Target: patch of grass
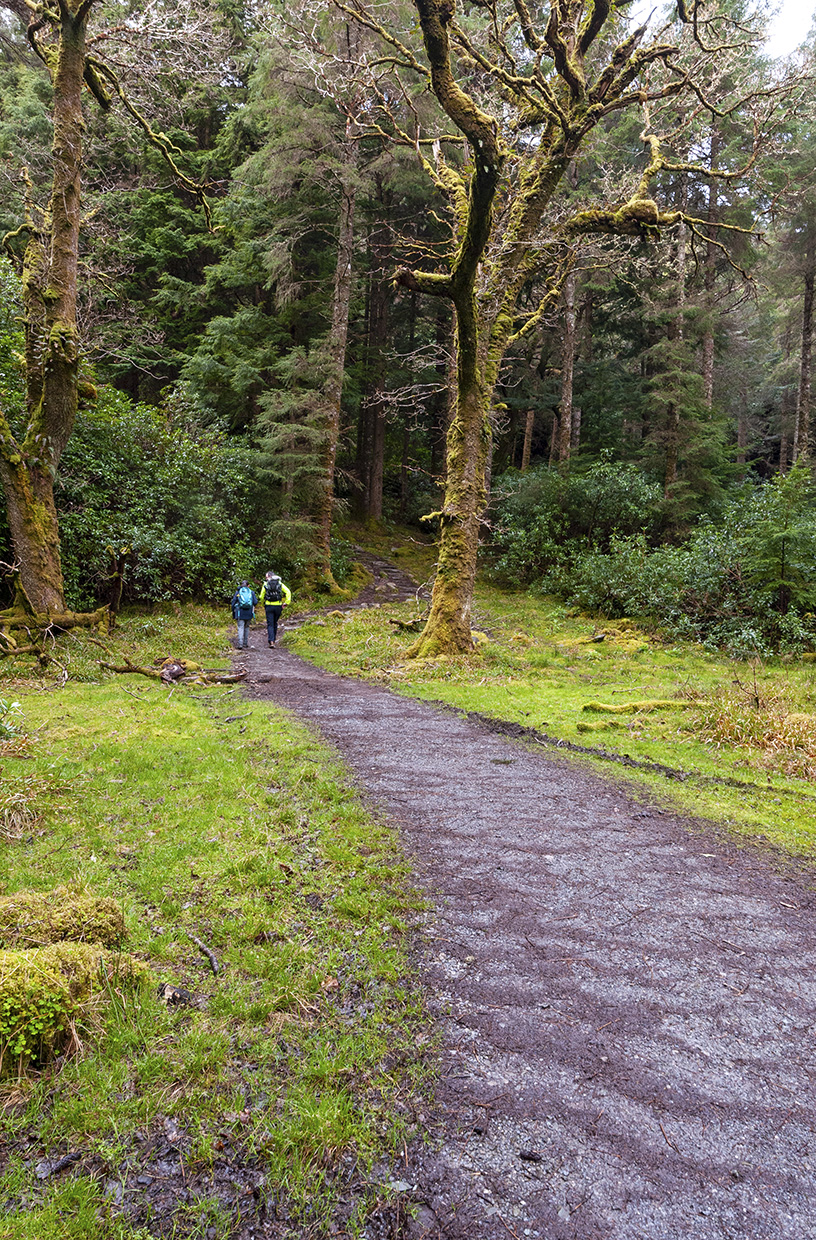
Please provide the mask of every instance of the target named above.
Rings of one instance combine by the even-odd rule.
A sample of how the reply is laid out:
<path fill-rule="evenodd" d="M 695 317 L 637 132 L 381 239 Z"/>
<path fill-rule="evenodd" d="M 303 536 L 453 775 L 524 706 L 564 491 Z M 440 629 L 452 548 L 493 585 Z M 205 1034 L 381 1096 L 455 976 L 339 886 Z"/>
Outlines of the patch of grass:
<path fill-rule="evenodd" d="M 0 1234 L 54 1240 L 136 1236 L 111 1195 L 99 1195 L 100 1161 L 136 1195 L 144 1145 L 172 1122 L 188 1177 L 229 1148 L 235 1162 L 260 1160 L 270 1201 L 285 1202 L 296 1235 L 305 1211 L 331 1217 L 353 1166 L 359 1182 L 375 1162 L 401 1146 L 409 1125 L 411 1091 L 426 1071 L 415 1033 L 425 1022 L 418 985 L 410 979 L 406 931 L 419 904 L 395 837 L 365 811 L 341 763 L 310 731 L 274 706 L 242 700 L 240 687 L 166 688 L 138 676 L 115 676 L 99 670 L 95 644 L 77 635 L 55 649 L 55 663 L 81 674 L 59 688 L 43 679 L 17 676 L 14 693 L 32 743 L 26 757 L 4 759 L 4 773 L 36 790 L 39 827 L 1 852 L 0 888 L 10 894 L 26 889 L 45 893 L 63 884 L 117 900 L 124 910 L 129 950 L 149 966 L 155 984 L 132 995 L 112 986 L 105 1032 L 53 1075 L 29 1077 L 0 1094 L 4 1143 L 11 1156 L 0 1191 L 6 1204 Z M 141 664 L 174 653 L 216 666 L 226 661 L 226 617 L 201 607 L 124 619 L 106 645 Z M 238 1204 L 212 1193 L 193 1195 L 174 1218 L 175 1236 L 229 1236 Z M 81 1152 L 80 1162 L 58 1177 L 37 1179 L 37 1160 L 66 1149 Z M 192 994 L 192 1003 L 170 1008 L 159 1000 L 155 986 L 165 981 Z M 190 934 L 211 949 L 222 969 L 216 977 Z"/>
<path fill-rule="evenodd" d="M 686 811 L 709 817 L 796 854 L 813 855 L 816 850 L 816 789 L 813 784 L 812 737 L 816 736 L 816 669 L 812 663 L 787 658 L 747 665 L 689 643 L 671 642 L 630 622 L 603 622 L 572 613 L 554 600 L 530 594 L 505 592 L 481 581 L 475 598 L 474 629 L 485 636 L 474 653 L 464 658 L 406 662 L 403 656 L 413 638 L 394 629 L 388 617 L 406 620 L 416 612 L 412 603 L 361 612 L 323 626 L 308 624 L 288 639 L 292 649 L 334 672 L 376 680 L 398 691 L 527 726 L 574 745 L 629 757 L 647 769 L 625 769 L 625 780 Z M 590 752 L 583 760 L 620 782 L 623 769 Z M 586 711 L 590 703 L 647 703 L 629 713 Z M 670 778 L 647 766 L 672 767 L 681 778 Z M 754 687 L 759 695 L 759 706 L 750 705 Z"/>

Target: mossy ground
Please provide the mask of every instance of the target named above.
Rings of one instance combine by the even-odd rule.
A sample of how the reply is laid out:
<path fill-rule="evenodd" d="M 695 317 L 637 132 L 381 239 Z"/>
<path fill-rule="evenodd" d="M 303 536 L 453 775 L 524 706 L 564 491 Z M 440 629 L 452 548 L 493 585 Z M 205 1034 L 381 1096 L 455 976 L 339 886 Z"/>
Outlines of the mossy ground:
<path fill-rule="evenodd" d="M 0 694 L 20 701 L 26 742 L 0 757 L 4 789 L 19 790 L 38 810 L 27 832 L 11 839 L 2 852 L 0 889 L 6 893 L 76 882 L 123 905 L 130 951 L 148 964 L 155 978 L 191 992 L 194 1005 L 168 1009 L 153 991 L 117 996 L 104 1033 L 58 1074 L 29 1077 L 3 1093 L 1 1198 L 6 1204 L 0 1234 L 48 1240 L 155 1234 L 135 1230 L 99 1188 L 99 1172 L 123 1179 L 139 1164 L 137 1136 L 170 1119 L 185 1133 L 191 1167 L 213 1162 L 225 1125 L 249 1158 L 262 1160 L 271 1196 L 318 1230 L 332 1215 L 340 1191 L 335 1171 L 357 1164 L 364 1182 L 372 1164 L 400 1147 L 411 1125 L 413 1084 L 424 1073 L 421 999 L 407 962 L 409 928 L 419 904 L 393 835 L 364 810 L 340 762 L 309 731 L 278 708 L 244 700 L 239 687 L 166 688 L 144 678 L 101 673 L 96 660 L 106 656 L 84 633 L 63 637 L 54 652 L 57 669 L 43 678 L 10 661 L 0 666 Z M 215 667 L 228 665 L 227 615 L 191 606 L 124 618 L 108 645 L 142 664 L 174 654 Z M 175 1235 L 228 1237 L 235 1219 L 221 1201 L 203 1199 L 177 1218 Z M 81 1149 L 82 1161 L 52 1182 L 38 1180 L 34 1168 L 42 1156 Z M 376 1175 L 345 1226 L 352 1235 L 381 1186 Z M 188 934 L 201 940 L 224 968 L 217 977 Z"/>
<path fill-rule="evenodd" d="M 98 897 L 86 889 L 61 886 L 47 891 L 22 891 L 0 897 L 0 947 L 22 949 L 66 941 L 95 943 L 110 947 L 121 946 L 126 935 L 120 906 L 109 897 Z"/>
<path fill-rule="evenodd" d="M 390 616 L 405 621 L 418 614 L 415 604 L 390 605 L 332 620 L 326 627 L 306 625 L 288 639 L 292 650 L 336 672 L 376 679 L 397 691 L 530 726 L 568 742 L 670 767 L 686 775 L 682 780 L 646 770 L 621 770 L 598 755 L 582 758 L 615 780 L 622 780 L 688 812 L 709 817 L 738 832 L 765 839 L 794 854 L 812 856 L 816 850 L 816 789 L 812 777 L 816 752 L 816 666 L 793 658 L 750 663 L 738 662 L 694 644 L 670 641 L 637 625 L 575 615 L 557 601 L 529 592 L 508 593 L 480 580 L 473 605 L 477 651 L 461 659 L 405 660 L 413 638 L 389 623 Z M 586 710 L 592 702 L 615 703 L 674 700 L 678 703 L 621 715 Z M 419 569 L 427 576 L 427 561 Z"/>

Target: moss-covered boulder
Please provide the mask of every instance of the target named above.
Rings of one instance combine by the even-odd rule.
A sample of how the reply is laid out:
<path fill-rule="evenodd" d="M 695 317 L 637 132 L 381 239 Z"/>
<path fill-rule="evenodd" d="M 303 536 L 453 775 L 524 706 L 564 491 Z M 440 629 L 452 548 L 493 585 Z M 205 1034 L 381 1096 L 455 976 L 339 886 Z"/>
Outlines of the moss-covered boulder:
<path fill-rule="evenodd" d="M 113 985 L 119 990 L 135 988 L 147 975 L 147 966 L 132 957 L 111 952 L 96 944 L 63 942 L 36 949 L 0 951 L 0 1076 L 20 1074 L 33 1063 L 44 1063 L 65 1048 L 75 1035 L 77 1026 L 90 1027 L 103 1008 L 106 996 Z"/>
<path fill-rule="evenodd" d="M 109 947 L 121 946 L 125 938 L 125 926 L 121 909 L 113 898 L 96 896 L 87 890 L 62 886 L 46 893 L 26 890 L 0 897 L 0 948 L 37 947 L 60 942 L 96 943 Z"/>

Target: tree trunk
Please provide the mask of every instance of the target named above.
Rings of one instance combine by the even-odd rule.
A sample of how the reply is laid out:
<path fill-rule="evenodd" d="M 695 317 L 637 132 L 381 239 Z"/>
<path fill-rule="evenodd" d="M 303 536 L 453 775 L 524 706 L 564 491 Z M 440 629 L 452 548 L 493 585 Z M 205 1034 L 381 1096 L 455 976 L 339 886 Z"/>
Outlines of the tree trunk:
<path fill-rule="evenodd" d="M 403 428 L 402 449 L 400 468 L 400 497 L 399 512 L 400 520 L 404 521 L 406 517 L 409 495 L 409 464 L 411 452 L 411 429 L 407 420 Z"/>
<path fill-rule="evenodd" d="M 706 317 L 702 343 L 702 363 L 703 397 L 706 408 L 711 409 L 713 402 L 714 372 L 714 295 L 716 272 L 716 260 L 717 248 L 714 243 L 713 235 L 717 221 L 718 185 L 716 179 L 712 177 L 709 183 L 707 215 L 709 238 L 706 244 L 704 267 L 705 312 Z M 717 165 L 720 146 L 719 133 L 715 124 L 711 131 L 709 167 L 713 168 Z"/>
<path fill-rule="evenodd" d="M 532 439 L 535 419 L 535 411 L 531 409 L 527 412 L 523 445 L 521 465 L 521 473 L 526 472 L 529 467 L 531 454 Z"/>
<path fill-rule="evenodd" d="M 470 620 L 481 520 L 486 502 L 486 469 L 491 441 L 490 406 L 492 387 L 486 380 L 487 342 L 479 337 L 475 299 L 472 294 L 456 300 L 457 401 L 447 438 L 447 476 L 444 508 L 438 515 L 440 520 L 440 550 L 429 618 L 424 632 L 408 652 L 408 657 L 434 657 L 442 653 L 463 652 L 473 648 Z"/>
<path fill-rule="evenodd" d="M 383 485 L 386 421 L 386 405 L 385 401 L 386 369 L 385 353 L 388 339 L 391 291 L 385 277 L 391 255 L 391 227 L 387 217 L 390 195 L 383 185 L 382 177 L 376 174 L 376 199 L 379 209 L 379 217 L 369 232 L 368 243 L 369 273 L 366 324 L 365 383 L 360 415 L 364 437 L 364 451 L 362 455 L 363 516 L 378 521 L 383 517 Z"/>
<path fill-rule="evenodd" d="M 353 502 L 354 511 L 359 518 L 364 519 L 368 511 L 369 499 L 368 493 L 371 467 L 370 455 L 371 451 L 371 406 L 365 398 L 360 403 L 357 424 L 355 467 L 358 489 Z M 369 277 L 366 289 L 363 323 L 364 338 L 367 342 L 369 337 L 372 288 L 372 281 Z"/>
<path fill-rule="evenodd" d="M 575 274 L 570 272 L 564 284 L 564 324 L 562 344 L 561 391 L 558 454 L 559 467 L 563 472 L 568 469 L 572 440 L 573 386 L 576 328 L 575 292 Z"/>
<path fill-rule="evenodd" d="M 738 466 L 744 467 L 746 460 L 746 454 L 748 438 L 748 406 L 747 391 L 743 383 L 740 390 L 740 405 L 737 420 L 737 451 L 736 462 Z M 741 469 L 740 477 L 744 476 L 744 469 Z"/>
<path fill-rule="evenodd" d="M 435 319 L 435 344 L 437 356 L 435 371 L 438 390 L 433 397 L 431 407 L 431 448 L 430 471 L 435 479 L 440 479 L 444 471 L 444 448 L 450 420 L 451 393 L 455 385 L 455 372 L 452 362 L 453 351 L 451 317 L 447 303 L 439 301 Z"/>
<path fill-rule="evenodd" d="M 366 402 L 368 406 L 368 423 L 371 438 L 368 459 L 369 468 L 366 491 L 367 495 L 366 516 L 374 520 L 381 520 L 383 512 L 383 486 L 386 424 L 385 386 L 386 379 L 385 350 L 388 338 L 390 291 L 380 271 L 374 273 L 371 293 L 368 346 L 369 392 Z M 384 239 L 379 243 L 372 244 L 372 257 L 384 261 L 384 250 L 387 243 Z"/>
<path fill-rule="evenodd" d="M 794 448 L 794 461 L 806 462 L 809 458 L 811 387 L 811 371 L 813 340 L 813 314 L 814 280 L 816 273 L 816 243 L 811 239 L 807 243 L 804 279 L 804 295 L 799 387 L 796 416 L 796 430 Z"/>
<path fill-rule="evenodd" d="M 53 495 L 53 480 L 49 471 L 39 462 L 12 462 L 4 450 L 0 455 L 0 469 L 15 560 L 19 567 L 22 583 L 35 611 L 40 613 L 65 611 L 57 515 Z"/>
<path fill-rule="evenodd" d="M 557 410 L 552 409 L 552 418 L 550 440 L 550 446 L 548 462 L 550 468 L 554 467 L 557 461 L 557 452 L 560 435 L 559 430 L 559 415 Z"/>
<path fill-rule="evenodd" d="M 58 40 L 55 57 L 49 63 L 53 84 L 53 182 L 48 214 L 38 229 L 33 204 L 27 201 L 25 229 L 29 235 L 23 265 L 23 289 L 26 343 L 27 426 L 20 442 L 15 439 L 4 415 L 0 412 L 0 474 L 7 505 L 13 547 L 25 591 L 38 613 L 66 611 L 53 480 L 61 456 L 73 428 L 77 409 L 78 340 L 76 318 L 83 118 L 81 104 L 85 58 L 86 24 L 93 0 L 63 0 L 59 7 Z"/>
<path fill-rule="evenodd" d="M 354 221 L 356 200 L 356 145 L 348 136 L 342 147 L 338 246 L 333 290 L 331 324 L 327 349 L 327 376 L 323 390 L 324 422 L 324 444 L 319 496 L 316 508 L 316 585 L 333 592 L 337 591 L 330 564 L 335 465 L 340 431 L 341 401 L 353 276 Z"/>
<path fill-rule="evenodd" d="M 668 499 L 677 480 L 680 432 L 680 410 L 676 401 L 672 401 L 668 406 L 666 418 L 666 448 L 664 474 L 664 497 Z M 684 332 L 684 317 L 686 294 L 686 256 L 687 238 L 685 222 L 681 222 L 678 229 L 677 274 L 677 310 L 673 325 L 669 329 L 670 338 L 682 341 Z M 685 207 L 685 181 L 681 193 L 681 206 Z"/>
<path fill-rule="evenodd" d="M 580 407 L 573 406 L 572 418 L 570 451 L 573 456 L 578 453 L 580 446 L 581 423 L 582 419 L 582 411 Z"/>

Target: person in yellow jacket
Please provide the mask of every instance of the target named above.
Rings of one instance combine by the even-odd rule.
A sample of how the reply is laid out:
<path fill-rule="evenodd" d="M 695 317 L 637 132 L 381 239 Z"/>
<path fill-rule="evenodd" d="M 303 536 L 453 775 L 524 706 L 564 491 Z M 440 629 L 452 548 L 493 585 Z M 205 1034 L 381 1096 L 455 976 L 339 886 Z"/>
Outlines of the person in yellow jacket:
<path fill-rule="evenodd" d="M 268 570 L 258 599 L 264 605 L 267 626 L 268 644 L 270 648 L 275 647 L 277 636 L 278 623 L 284 606 L 291 603 L 291 593 L 280 577 L 272 570 Z"/>

